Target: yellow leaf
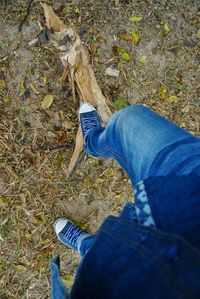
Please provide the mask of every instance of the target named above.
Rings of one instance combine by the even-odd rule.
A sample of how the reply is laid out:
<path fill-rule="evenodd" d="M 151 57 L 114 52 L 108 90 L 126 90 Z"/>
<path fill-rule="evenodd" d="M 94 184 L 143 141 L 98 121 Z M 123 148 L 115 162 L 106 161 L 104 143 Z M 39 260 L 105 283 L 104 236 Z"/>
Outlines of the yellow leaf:
<path fill-rule="evenodd" d="M 167 90 L 167 86 L 165 85 L 161 88 L 159 96 L 161 100 L 162 99 L 166 99 L 168 97 L 166 96 Z"/>
<path fill-rule="evenodd" d="M 97 178 L 96 181 L 97 184 L 102 184 L 104 181 L 105 180 L 101 178 Z"/>
<path fill-rule="evenodd" d="M 20 12 L 19 19 L 19 20 L 23 21 L 27 15 L 27 12 L 22 12 L 21 14 Z"/>
<path fill-rule="evenodd" d="M 113 177 L 114 173 L 114 169 L 112 168 L 111 167 L 108 171 L 108 175 L 109 177 Z"/>
<path fill-rule="evenodd" d="M 80 15 L 80 10 L 77 6 L 75 9 L 75 12 Z"/>
<path fill-rule="evenodd" d="M 200 30 L 199 28 L 196 34 L 196 38 L 200 39 Z"/>
<path fill-rule="evenodd" d="M 38 19 L 37 15 L 30 15 L 30 19 L 33 20 L 33 21 Z"/>
<path fill-rule="evenodd" d="M 71 288 L 74 282 L 74 276 L 70 274 L 64 274 L 62 277 L 63 281 L 66 285 L 68 289 L 72 289 Z"/>
<path fill-rule="evenodd" d="M 26 86 L 25 85 L 25 80 L 22 80 L 20 83 L 20 84 L 22 91 L 25 91 Z"/>
<path fill-rule="evenodd" d="M 122 48 L 119 48 L 118 51 L 119 56 L 120 56 L 123 61 L 130 61 L 132 59 L 130 55 Z"/>
<path fill-rule="evenodd" d="M 46 85 L 48 83 L 48 79 L 47 76 L 45 76 L 41 77 L 41 78 Z"/>
<path fill-rule="evenodd" d="M 119 0 L 115 0 L 115 6 L 118 6 L 119 4 Z"/>
<path fill-rule="evenodd" d="M 5 80 L 1 79 L 0 82 L 0 90 L 2 90 L 6 88 L 6 84 Z"/>
<path fill-rule="evenodd" d="M 83 230 L 87 230 L 89 226 L 89 224 L 87 223 L 81 223 L 81 225 L 79 227 Z"/>
<path fill-rule="evenodd" d="M 48 109 L 51 105 L 53 102 L 54 96 L 52 95 L 46 95 L 43 100 L 42 103 L 42 108 L 44 109 Z"/>
<path fill-rule="evenodd" d="M 12 100 L 9 98 L 5 97 L 4 99 L 3 97 L 3 102 L 6 103 L 10 103 Z"/>
<path fill-rule="evenodd" d="M 134 44 L 137 45 L 139 42 L 139 35 L 138 30 L 134 29 L 134 31 L 133 29 L 131 33 Z"/>
<path fill-rule="evenodd" d="M 167 100 L 171 103 L 173 104 L 178 102 L 178 97 L 174 95 L 172 95 L 168 97 Z"/>
<path fill-rule="evenodd" d="M 142 55 L 139 60 L 140 62 L 144 64 L 146 61 L 146 56 L 144 55 Z"/>
<path fill-rule="evenodd" d="M 129 19 L 130 22 L 136 23 L 142 20 L 142 17 L 138 17 L 135 16 L 131 17 Z"/>
<path fill-rule="evenodd" d="M 27 270 L 28 269 L 24 266 L 19 264 L 20 265 L 16 265 L 15 268 L 15 270 L 18 272 L 26 272 Z"/>
<path fill-rule="evenodd" d="M 167 34 L 170 30 L 169 26 L 166 22 L 163 26 L 164 29 Z"/>

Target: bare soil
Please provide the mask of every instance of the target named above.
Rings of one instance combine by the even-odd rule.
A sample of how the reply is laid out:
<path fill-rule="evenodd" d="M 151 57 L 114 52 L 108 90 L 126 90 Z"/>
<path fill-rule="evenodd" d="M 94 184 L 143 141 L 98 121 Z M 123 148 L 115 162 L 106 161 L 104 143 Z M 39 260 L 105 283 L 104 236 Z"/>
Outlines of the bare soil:
<path fill-rule="evenodd" d="M 58 242 L 53 231 L 53 222 L 60 217 L 67 217 L 94 234 L 108 214 L 118 215 L 124 204 L 133 199 L 132 188 L 128 177 L 115 161 L 85 157 L 81 162 L 72 180 L 68 181 L 66 177 L 67 168 L 73 149 L 77 125 L 77 106 L 73 102 L 70 87 L 67 82 L 61 85 L 58 80 L 62 73 L 62 66 L 54 49 L 43 43 L 44 37 L 40 39 L 42 44 L 32 42 L 41 32 L 38 22 L 43 23 L 43 12 L 38 0 L 34 1 L 20 33 L 18 28 L 25 16 L 29 1 L 22 0 L 12 1 L 0 0 L 0 67 L 0 224 L 0 299 L 20 298 L 42 299 L 50 297 L 49 273 L 49 261 L 56 252 L 61 255 L 63 279 L 70 285 L 80 260 L 77 254 Z M 200 137 L 200 100 L 199 96 L 200 86 L 199 50 L 200 42 L 198 31 L 200 27 L 200 13 L 197 0 L 174 1 L 126 0 L 114 1 L 103 0 L 99 1 L 90 0 L 84 1 L 45 1 L 54 6 L 59 16 L 68 24 L 74 24 L 78 29 L 83 42 L 88 47 L 95 74 L 103 92 L 113 103 L 118 99 L 134 104 L 144 104 L 196 135 Z M 139 43 L 136 45 L 121 38 L 121 34 L 129 34 L 134 28 L 139 34 Z M 41 104 L 44 97 L 50 94 L 55 97 L 50 109 L 44 110 Z M 115 51 L 122 47 L 131 57 L 130 61 L 124 61 Z M 109 66 L 120 71 L 119 77 L 110 77 L 104 73 Z M 142 17 L 141 21 L 133 23 L 128 20 L 133 16 Z"/>

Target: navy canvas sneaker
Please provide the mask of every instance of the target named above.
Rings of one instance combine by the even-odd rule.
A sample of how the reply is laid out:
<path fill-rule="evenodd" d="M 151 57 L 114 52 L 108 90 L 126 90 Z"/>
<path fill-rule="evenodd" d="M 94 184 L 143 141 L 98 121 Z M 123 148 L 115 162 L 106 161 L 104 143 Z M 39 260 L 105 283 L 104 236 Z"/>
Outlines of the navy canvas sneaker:
<path fill-rule="evenodd" d="M 86 134 L 94 128 L 98 127 L 102 127 L 101 121 L 98 113 L 94 107 L 89 103 L 86 103 L 82 104 L 79 110 L 79 118 L 83 135 L 84 138 Z"/>
<path fill-rule="evenodd" d="M 71 221 L 65 218 L 59 218 L 54 224 L 54 229 L 56 234 L 58 238 L 62 243 L 75 250 L 79 252 L 80 252 L 80 248 L 81 244 L 84 239 L 89 237 L 92 236 L 92 235 L 83 230 L 78 227 Z"/>

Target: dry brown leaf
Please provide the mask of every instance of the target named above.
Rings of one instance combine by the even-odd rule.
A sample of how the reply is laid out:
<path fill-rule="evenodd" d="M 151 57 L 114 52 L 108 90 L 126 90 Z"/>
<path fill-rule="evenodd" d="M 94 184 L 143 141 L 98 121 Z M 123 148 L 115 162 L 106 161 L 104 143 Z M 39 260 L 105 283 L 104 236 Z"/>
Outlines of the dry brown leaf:
<path fill-rule="evenodd" d="M 62 29 L 66 27 L 65 26 L 64 24 L 60 19 L 54 12 L 51 6 L 49 6 L 45 3 L 41 3 L 42 6 L 44 10 L 46 21 L 47 26 L 49 29 L 53 29 L 54 32 L 58 32 Z"/>
<path fill-rule="evenodd" d="M 70 130 L 72 128 L 73 124 L 73 122 L 65 120 L 65 121 L 62 122 L 63 129 L 64 127 L 66 130 Z"/>
<path fill-rule="evenodd" d="M 120 39 L 130 42 L 134 43 L 133 42 L 133 39 L 131 34 L 125 33 L 124 34 L 120 34 L 119 38 L 120 36 Z"/>
<path fill-rule="evenodd" d="M 28 149 L 24 149 L 23 153 L 25 158 L 28 160 L 30 164 L 35 164 L 35 156 L 30 149 L 26 148 Z"/>
<path fill-rule="evenodd" d="M 57 134 L 57 142 L 59 145 L 63 145 L 67 140 L 68 139 L 65 131 L 58 131 Z"/>

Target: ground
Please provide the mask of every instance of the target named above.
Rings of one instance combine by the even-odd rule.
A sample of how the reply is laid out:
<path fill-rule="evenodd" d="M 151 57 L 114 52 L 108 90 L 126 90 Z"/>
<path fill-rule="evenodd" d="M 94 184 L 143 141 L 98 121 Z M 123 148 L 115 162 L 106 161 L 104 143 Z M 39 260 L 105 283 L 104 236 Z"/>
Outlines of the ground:
<path fill-rule="evenodd" d="M 44 36 L 40 36 L 40 44 L 32 42 L 40 33 L 39 21 L 43 25 L 43 12 L 39 2 L 34 0 L 20 32 L 19 25 L 25 17 L 29 1 L 17 0 L 18 1 L 1 0 L 0 15 L 1 38 L 0 45 L 1 52 L 0 91 L 0 213 L 0 298 L 26 298 L 37 299 L 50 297 L 49 273 L 49 261 L 55 253 L 60 253 L 63 278 L 70 287 L 80 259 L 77 254 L 58 242 L 53 231 L 53 222 L 59 217 L 68 217 L 94 234 L 107 214 L 118 215 L 124 204 L 133 199 L 131 184 L 123 170 L 112 160 L 95 159 L 85 156 L 71 180 L 67 180 L 66 175 L 67 168 L 73 149 L 78 120 L 69 85 L 66 81 L 61 87 L 58 80 L 62 73 L 62 66 L 55 49 L 44 43 Z M 200 14 L 195 0 L 175 1 L 125 0 L 113 1 L 103 0 L 99 1 L 89 0 L 85 1 L 71 0 L 67 1 L 45 1 L 54 6 L 59 16 L 68 24 L 74 24 L 79 31 L 83 43 L 88 47 L 96 77 L 103 92 L 119 109 L 121 104 L 145 104 L 195 135 L 200 136 L 199 63 L 200 29 L 199 20 Z M 46 95 L 53 95 L 53 102 L 49 109 L 43 109 L 42 101 Z M 109 66 L 120 71 L 119 77 L 110 77 L 104 73 Z M 140 17 L 141 20 L 133 18 L 131 23 L 130 17 Z"/>

